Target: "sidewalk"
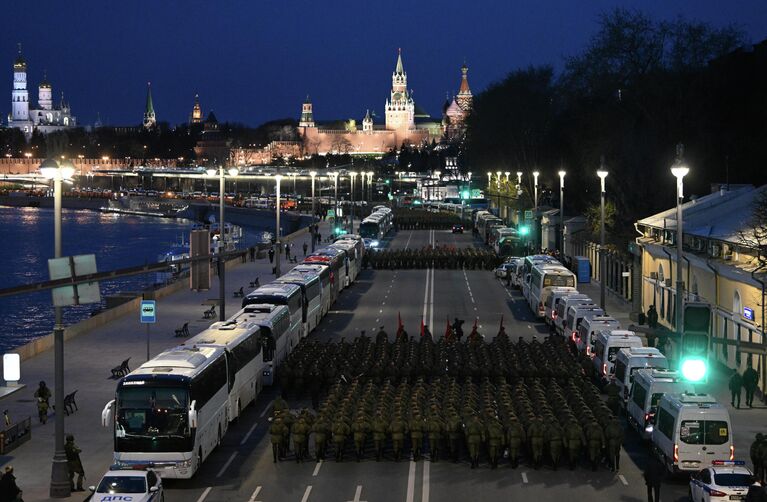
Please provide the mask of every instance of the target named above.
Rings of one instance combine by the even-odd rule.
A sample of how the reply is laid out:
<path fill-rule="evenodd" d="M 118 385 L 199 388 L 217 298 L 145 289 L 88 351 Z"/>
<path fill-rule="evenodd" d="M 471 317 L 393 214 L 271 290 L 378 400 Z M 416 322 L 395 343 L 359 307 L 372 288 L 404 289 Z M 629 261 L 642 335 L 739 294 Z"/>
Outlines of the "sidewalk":
<path fill-rule="evenodd" d="M 132 312 L 103 326 L 65 342 L 65 393 L 77 392 L 76 400 L 79 410 L 66 419 L 65 432 L 74 435 L 77 444 L 82 450 L 81 458 L 86 472 L 86 485 L 96 484 L 112 462 L 113 430 L 101 427 L 101 412 L 106 403 L 114 398 L 116 380 L 111 378 L 110 370 L 130 356 L 130 369 L 135 369 L 146 360 L 146 328 L 138 322 L 138 312 Z M 40 380 L 44 380 L 50 388 L 54 389 L 54 359 L 52 349 L 21 363 L 22 383 L 27 384 L 24 389 L 4 399 L 0 405 L 15 422 L 32 416 L 32 439 L 0 459 L 0 465 L 12 465 L 25 500 L 30 501 L 48 500 L 51 465 L 54 449 L 54 417 L 51 412 L 46 425 L 38 424 L 36 405 L 33 395 Z M 174 330 L 188 321 L 190 334 L 194 336 L 219 319 L 205 320 L 202 315 L 207 306 L 202 304 L 210 299 L 218 299 L 218 280 L 214 275 L 211 290 L 202 292 L 194 292 L 185 288 L 157 301 L 157 323 L 150 327 L 150 348 L 152 357 L 164 350 L 183 342 L 183 338 L 174 338 Z M 233 261 L 227 264 L 226 281 L 226 315 L 230 316 L 240 309 L 242 299 L 233 297 L 233 292 L 242 287 L 246 292 L 250 290 L 249 283 L 258 277 L 262 285 L 272 281 L 272 266 L 266 256 L 253 262 L 242 263 Z M 302 245 L 306 242 L 311 253 L 311 233 L 303 232 L 289 240 L 294 244 L 292 253 L 301 259 L 303 255 Z M 329 235 L 331 229 L 327 223 L 320 221 L 319 230 L 323 236 Z M 283 273 L 293 267 L 283 257 L 282 266 Z M 73 497 L 80 501 L 84 496 L 77 492 Z"/>

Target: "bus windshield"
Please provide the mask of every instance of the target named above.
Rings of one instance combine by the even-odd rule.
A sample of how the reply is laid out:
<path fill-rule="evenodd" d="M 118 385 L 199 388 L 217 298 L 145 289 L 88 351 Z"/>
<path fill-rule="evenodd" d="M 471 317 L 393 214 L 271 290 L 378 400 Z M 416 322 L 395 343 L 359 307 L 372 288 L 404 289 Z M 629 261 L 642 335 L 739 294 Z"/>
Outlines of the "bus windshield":
<path fill-rule="evenodd" d="M 117 420 L 115 426 L 115 434 L 118 451 L 185 451 L 177 445 L 167 445 L 171 449 L 163 448 L 163 440 L 185 440 L 190 437 L 190 430 L 188 426 L 188 391 L 182 387 L 156 387 L 152 386 L 132 387 L 123 386 L 117 393 Z"/>
<path fill-rule="evenodd" d="M 543 287 L 574 287 L 575 285 L 573 276 L 568 274 L 565 275 L 561 274 L 545 274 L 543 282 Z"/>

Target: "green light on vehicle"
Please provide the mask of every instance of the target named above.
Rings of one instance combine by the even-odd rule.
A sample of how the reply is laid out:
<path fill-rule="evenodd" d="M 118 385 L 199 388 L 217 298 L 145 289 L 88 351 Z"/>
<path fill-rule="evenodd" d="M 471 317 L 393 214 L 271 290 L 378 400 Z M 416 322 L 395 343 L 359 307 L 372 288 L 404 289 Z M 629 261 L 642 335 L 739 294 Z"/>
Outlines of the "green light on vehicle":
<path fill-rule="evenodd" d="M 687 380 L 691 382 L 697 382 L 702 380 L 705 378 L 707 371 L 707 364 L 705 360 L 697 358 L 689 358 L 682 361 L 681 368 L 682 376 Z"/>

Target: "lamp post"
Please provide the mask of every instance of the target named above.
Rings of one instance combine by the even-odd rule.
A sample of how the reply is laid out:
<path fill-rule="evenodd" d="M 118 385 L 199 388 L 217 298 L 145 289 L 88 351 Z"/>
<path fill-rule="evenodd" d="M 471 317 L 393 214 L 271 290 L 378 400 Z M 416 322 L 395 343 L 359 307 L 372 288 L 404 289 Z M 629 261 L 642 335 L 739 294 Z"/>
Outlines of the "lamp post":
<path fill-rule="evenodd" d="M 312 205 L 312 220 L 313 224 L 312 229 L 312 238 L 311 247 L 313 253 L 315 250 L 315 242 L 316 240 L 314 227 L 315 223 L 316 215 L 315 180 L 317 175 L 316 171 L 310 171 L 311 181 Z"/>
<path fill-rule="evenodd" d="M 218 169 L 214 168 L 207 169 L 206 172 L 211 177 L 218 174 L 219 178 L 219 235 L 218 258 L 219 290 L 219 321 L 225 321 L 225 269 L 226 261 L 225 256 L 226 250 L 225 227 L 225 174 L 223 166 L 219 166 Z M 239 171 L 235 166 L 228 170 L 229 175 L 234 177 L 238 175 Z"/>
<path fill-rule="evenodd" d="M 350 215 L 351 217 L 350 222 L 351 220 L 350 233 L 353 234 L 354 232 L 354 190 L 355 180 L 358 173 L 354 171 L 350 172 L 351 180 L 350 187 L 351 211 Z"/>
<path fill-rule="evenodd" d="M 370 171 L 366 174 L 368 174 L 368 182 L 369 200 L 369 204 L 373 205 L 372 204 L 373 200 L 373 195 L 372 180 L 374 173 L 373 171 Z"/>
<path fill-rule="evenodd" d="M 334 223 L 338 221 L 338 184 L 339 172 L 328 173 L 333 177 L 335 186 L 334 197 L 334 208 L 335 214 L 334 219 Z"/>
<path fill-rule="evenodd" d="M 494 174 L 490 171 L 487 172 L 488 182 L 488 190 L 491 186 L 492 182 L 492 174 Z"/>
<path fill-rule="evenodd" d="M 281 175 L 275 175 L 276 185 L 276 216 L 275 239 L 277 250 L 275 254 L 275 277 L 277 278 L 281 275 L 280 266 L 280 261 L 282 250 L 281 244 L 280 213 L 281 209 L 280 196 L 281 181 L 282 177 Z"/>
<path fill-rule="evenodd" d="M 684 283 L 682 279 L 683 237 L 683 216 L 682 212 L 683 196 L 683 179 L 689 172 L 689 167 L 686 166 L 683 159 L 684 147 L 681 143 L 676 146 L 676 159 L 671 168 L 672 174 L 676 177 L 677 185 L 677 194 L 676 217 L 677 221 L 676 240 L 676 264 L 677 268 L 676 287 L 676 299 L 675 303 L 676 313 L 675 320 L 677 333 L 681 333 L 683 328 L 684 290 Z"/>
<path fill-rule="evenodd" d="M 54 340 L 54 371 L 55 377 L 54 400 L 56 409 L 60 410 L 55 416 L 55 443 L 51 474 L 50 493 L 51 498 L 63 498 L 71 495 L 64 438 L 65 423 L 64 418 L 64 359 L 64 328 L 62 322 L 62 307 L 54 307 L 55 313 Z M 64 160 L 60 163 L 51 158 L 44 161 L 40 167 L 40 172 L 44 177 L 53 181 L 54 189 L 54 258 L 60 258 L 62 254 L 62 180 L 71 179 L 75 172 L 75 168 L 70 161 Z"/>
<path fill-rule="evenodd" d="M 502 172 L 500 171 L 496 171 L 496 184 L 497 188 L 500 188 L 500 184 Z"/>
<path fill-rule="evenodd" d="M 563 202 L 564 194 L 564 180 L 567 172 L 561 169 L 558 173 L 560 180 L 560 221 L 561 243 L 561 247 L 560 251 L 563 258 L 565 251 L 564 222 Z"/>
<path fill-rule="evenodd" d="M 606 291 L 605 276 L 605 255 L 604 251 L 605 241 L 605 180 L 608 174 L 603 155 L 600 162 L 600 167 L 597 174 L 600 179 L 601 190 L 600 201 L 600 245 L 599 249 L 600 289 L 600 306 L 606 313 L 605 302 Z"/>
<path fill-rule="evenodd" d="M 539 171 L 535 171 L 531 174 L 533 174 L 534 180 L 534 207 L 537 212 L 538 204 L 538 178 L 540 174 Z"/>
<path fill-rule="evenodd" d="M 510 175 L 511 173 L 509 172 L 504 172 L 504 173 L 506 177 L 506 181 L 508 184 L 510 179 Z"/>

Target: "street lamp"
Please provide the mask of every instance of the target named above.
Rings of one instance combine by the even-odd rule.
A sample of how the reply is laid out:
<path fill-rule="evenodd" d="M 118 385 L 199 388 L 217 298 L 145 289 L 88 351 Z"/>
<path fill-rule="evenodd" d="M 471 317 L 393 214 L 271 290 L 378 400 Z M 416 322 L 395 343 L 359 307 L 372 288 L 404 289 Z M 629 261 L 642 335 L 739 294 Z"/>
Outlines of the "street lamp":
<path fill-rule="evenodd" d="M 490 171 L 487 172 L 488 182 L 488 187 L 489 189 L 492 183 L 492 174 L 494 174 Z"/>
<path fill-rule="evenodd" d="M 56 409 L 60 411 L 55 414 L 55 444 L 51 475 L 50 496 L 54 498 L 63 498 L 71 495 L 64 438 L 65 423 L 64 418 L 64 359 L 64 328 L 62 322 L 62 307 L 54 307 L 55 313 L 54 339 L 55 377 L 54 400 Z M 62 181 L 71 179 L 75 172 L 75 168 L 70 161 L 64 160 L 60 163 L 50 157 L 40 165 L 40 172 L 42 176 L 53 181 L 54 191 L 54 258 L 60 258 L 62 254 Z"/>
<path fill-rule="evenodd" d="M 534 207 L 537 212 L 538 204 L 538 178 L 540 174 L 539 171 L 535 171 L 532 173 L 534 177 Z"/>
<path fill-rule="evenodd" d="M 312 205 L 312 220 L 313 224 L 312 229 L 312 242 L 311 244 L 313 253 L 315 250 L 315 242 L 316 240 L 314 227 L 315 223 L 316 215 L 315 180 L 317 175 L 317 171 L 310 171 L 311 181 Z"/>
<path fill-rule="evenodd" d="M 369 198 L 369 202 L 372 206 L 373 199 L 373 195 L 372 180 L 374 173 L 373 171 L 369 171 L 368 173 L 367 171 L 368 179 L 368 184 Z"/>
<path fill-rule="evenodd" d="M 338 220 L 338 184 L 339 172 L 332 172 L 328 174 L 333 177 L 335 186 L 334 195 L 334 225 Z"/>
<path fill-rule="evenodd" d="M 350 172 L 351 179 L 350 188 L 351 210 L 350 217 L 351 215 L 350 222 L 351 220 L 350 233 L 354 235 L 354 190 L 355 180 L 358 173 L 354 171 Z"/>
<path fill-rule="evenodd" d="M 600 211 L 601 215 L 600 224 L 600 245 L 599 249 L 600 289 L 600 306 L 606 313 L 605 302 L 606 291 L 605 276 L 605 255 L 604 251 L 605 241 L 605 180 L 608 175 L 604 160 L 604 156 L 601 156 L 600 167 L 597 174 L 600 179 L 601 188 L 600 197 Z"/>
<path fill-rule="evenodd" d="M 502 172 L 500 171 L 496 171 L 496 183 L 498 188 L 500 188 L 500 184 Z"/>
<path fill-rule="evenodd" d="M 516 172 L 517 178 L 517 185 L 520 186 L 521 186 L 521 181 L 523 172 L 522 171 L 518 171 Z"/>
<path fill-rule="evenodd" d="M 510 178 L 510 174 L 512 173 L 509 172 L 504 172 L 504 173 L 506 177 L 506 182 L 508 183 Z"/>
<path fill-rule="evenodd" d="M 281 209 L 280 197 L 281 179 L 284 177 L 279 174 L 275 176 L 276 184 L 276 216 L 275 239 L 277 249 L 275 255 L 275 277 L 277 278 L 281 275 L 280 266 L 280 259 L 282 250 L 281 245 L 280 213 Z"/>
<path fill-rule="evenodd" d="M 223 166 L 219 166 L 217 170 L 215 167 L 206 169 L 206 174 L 212 177 L 218 174 L 219 178 L 219 235 L 218 258 L 219 288 L 219 321 L 225 321 L 225 269 L 226 261 L 225 256 L 226 250 L 225 227 L 225 172 Z M 238 175 L 239 171 L 236 167 L 232 167 L 227 171 L 230 176 L 234 177 Z"/>
<path fill-rule="evenodd" d="M 561 169 L 558 173 L 560 180 L 560 221 L 561 243 L 561 247 L 560 251 L 563 258 L 565 251 L 564 244 L 565 240 L 564 233 L 564 214 L 563 210 L 564 186 L 564 180 L 567 172 Z"/>
<path fill-rule="evenodd" d="M 676 158 L 674 163 L 671 168 L 672 174 L 676 177 L 677 185 L 677 194 L 676 217 L 677 221 L 676 240 L 676 264 L 677 268 L 676 293 L 676 300 L 675 304 L 676 312 L 676 331 L 681 334 L 683 329 L 684 289 L 684 284 L 682 278 L 683 240 L 683 216 L 682 212 L 683 196 L 683 179 L 689 172 L 689 167 L 686 166 L 683 159 L 684 147 L 681 143 L 676 146 Z"/>

